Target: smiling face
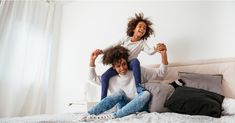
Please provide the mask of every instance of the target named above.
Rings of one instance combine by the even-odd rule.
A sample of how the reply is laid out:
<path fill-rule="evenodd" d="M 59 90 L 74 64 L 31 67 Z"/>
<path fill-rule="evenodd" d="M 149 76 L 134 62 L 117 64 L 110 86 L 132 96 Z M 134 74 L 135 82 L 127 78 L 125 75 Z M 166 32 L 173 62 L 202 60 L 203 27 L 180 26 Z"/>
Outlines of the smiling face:
<path fill-rule="evenodd" d="M 143 35 L 144 37 L 144 35 L 146 32 L 147 24 L 146 26 L 145 22 L 141 21 L 139 22 L 138 23 L 135 29 L 134 30 L 134 35 L 132 36 L 136 36 L 141 38 Z"/>
<path fill-rule="evenodd" d="M 128 72 L 128 68 L 127 61 L 124 59 L 122 58 L 119 60 L 115 63 L 114 63 L 113 67 L 117 72 L 117 73 L 122 75 L 126 74 L 127 70 Z"/>

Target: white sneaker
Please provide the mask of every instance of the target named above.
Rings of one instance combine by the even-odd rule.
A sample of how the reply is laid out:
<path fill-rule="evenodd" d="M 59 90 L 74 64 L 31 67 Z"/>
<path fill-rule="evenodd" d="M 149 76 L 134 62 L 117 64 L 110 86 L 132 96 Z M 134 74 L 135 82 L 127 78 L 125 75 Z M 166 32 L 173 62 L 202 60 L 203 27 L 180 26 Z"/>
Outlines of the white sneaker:
<path fill-rule="evenodd" d="M 90 116 L 90 114 L 89 113 L 86 113 L 79 115 L 77 119 L 74 120 L 74 122 L 80 121 L 81 122 L 85 122 L 88 116 Z"/>
<path fill-rule="evenodd" d="M 114 119 L 114 116 L 111 114 L 102 114 L 100 115 L 90 115 L 86 117 L 85 121 L 89 121 L 87 122 L 91 121 L 104 120 Z"/>

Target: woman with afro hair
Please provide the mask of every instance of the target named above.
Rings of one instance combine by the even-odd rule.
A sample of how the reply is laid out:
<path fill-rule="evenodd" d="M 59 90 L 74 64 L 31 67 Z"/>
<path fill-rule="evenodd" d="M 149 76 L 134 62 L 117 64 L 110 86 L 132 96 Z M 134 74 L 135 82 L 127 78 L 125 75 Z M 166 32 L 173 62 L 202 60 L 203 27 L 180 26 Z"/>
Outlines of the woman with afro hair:
<path fill-rule="evenodd" d="M 103 99 L 96 105 L 90 109 L 89 109 L 88 113 L 83 116 L 78 120 L 82 121 L 86 121 L 101 120 L 108 119 L 119 118 L 138 112 L 144 111 L 148 111 L 148 103 L 151 97 L 151 93 L 146 90 L 142 91 L 141 93 L 137 93 L 134 78 L 133 71 L 129 70 L 128 67 L 129 50 L 121 46 L 115 46 L 115 47 L 108 49 L 104 52 L 103 59 L 103 63 L 113 66 L 111 67 L 119 74 L 109 79 L 110 84 L 108 88 L 112 95 L 107 96 Z M 159 68 L 154 68 L 140 67 L 141 71 L 141 75 L 140 76 L 143 80 L 143 82 L 147 82 L 154 79 L 165 76 L 166 74 L 168 62 L 167 58 L 166 47 L 165 45 L 157 45 L 157 47 L 153 49 L 161 55 L 162 62 Z M 95 67 L 95 63 L 96 59 L 99 54 L 99 48 L 91 53 L 89 67 L 90 65 L 89 74 L 89 81 L 96 84 L 101 85 L 101 76 L 97 75 Z M 107 114 L 100 114 L 110 109 L 115 106 L 117 106 L 117 111 Z"/>

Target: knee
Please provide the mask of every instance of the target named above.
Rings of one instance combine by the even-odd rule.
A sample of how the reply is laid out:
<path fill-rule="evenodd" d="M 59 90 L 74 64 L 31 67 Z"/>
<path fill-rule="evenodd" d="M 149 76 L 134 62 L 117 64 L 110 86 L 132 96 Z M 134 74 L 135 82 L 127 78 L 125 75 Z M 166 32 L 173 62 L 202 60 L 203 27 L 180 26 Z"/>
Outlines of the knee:
<path fill-rule="evenodd" d="M 106 75 L 105 73 L 101 75 L 101 79 L 103 80 L 107 78 L 108 77 L 107 74 Z"/>
<path fill-rule="evenodd" d="M 115 70 L 112 68 L 108 69 L 105 73 L 104 72 L 101 76 L 102 83 L 104 81 L 109 81 L 109 79 L 117 74 Z"/>
<path fill-rule="evenodd" d="M 109 79 L 111 78 L 110 75 L 104 73 L 104 74 L 101 75 L 101 79 L 102 85 L 108 83 Z"/>
<path fill-rule="evenodd" d="M 143 91 L 141 94 L 141 98 L 144 100 L 148 100 L 152 97 L 151 96 L 150 92 L 146 91 Z"/>

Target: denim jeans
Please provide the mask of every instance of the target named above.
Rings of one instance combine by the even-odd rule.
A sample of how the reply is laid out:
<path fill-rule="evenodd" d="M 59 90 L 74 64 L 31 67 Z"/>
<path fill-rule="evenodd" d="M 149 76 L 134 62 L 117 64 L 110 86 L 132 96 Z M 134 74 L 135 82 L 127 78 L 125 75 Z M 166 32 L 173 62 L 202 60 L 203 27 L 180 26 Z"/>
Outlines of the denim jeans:
<path fill-rule="evenodd" d="M 113 113 L 113 114 L 115 118 L 119 118 L 131 114 L 142 111 L 147 110 L 143 107 L 146 107 L 146 104 L 147 106 L 150 99 L 150 93 L 147 91 L 143 91 L 143 92 L 138 94 L 134 99 L 130 100 L 127 96 L 123 90 L 118 90 L 120 91 L 115 92 L 111 95 L 106 97 L 102 100 L 95 106 L 91 108 L 88 112 L 89 114 L 93 114 L 98 115 L 110 109 L 116 105 L 117 105 L 117 111 Z"/>
<path fill-rule="evenodd" d="M 145 90 L 141 85 L 141 74 L 140 63 L 138 59 L 136 58 L 135 58 L 131 60 L 128 65 L 128 68 L 133 71 L 133 73 L 134 77 L 137 90 L 137 93 L 140 93 L 144 91 Z M 102 74 L 101 79 L 101 100 L 107 96 L 109 81 L 110 78 L 118 74 L 112 67 L 110 68 L 106 71 L 106 72 Z"/>

